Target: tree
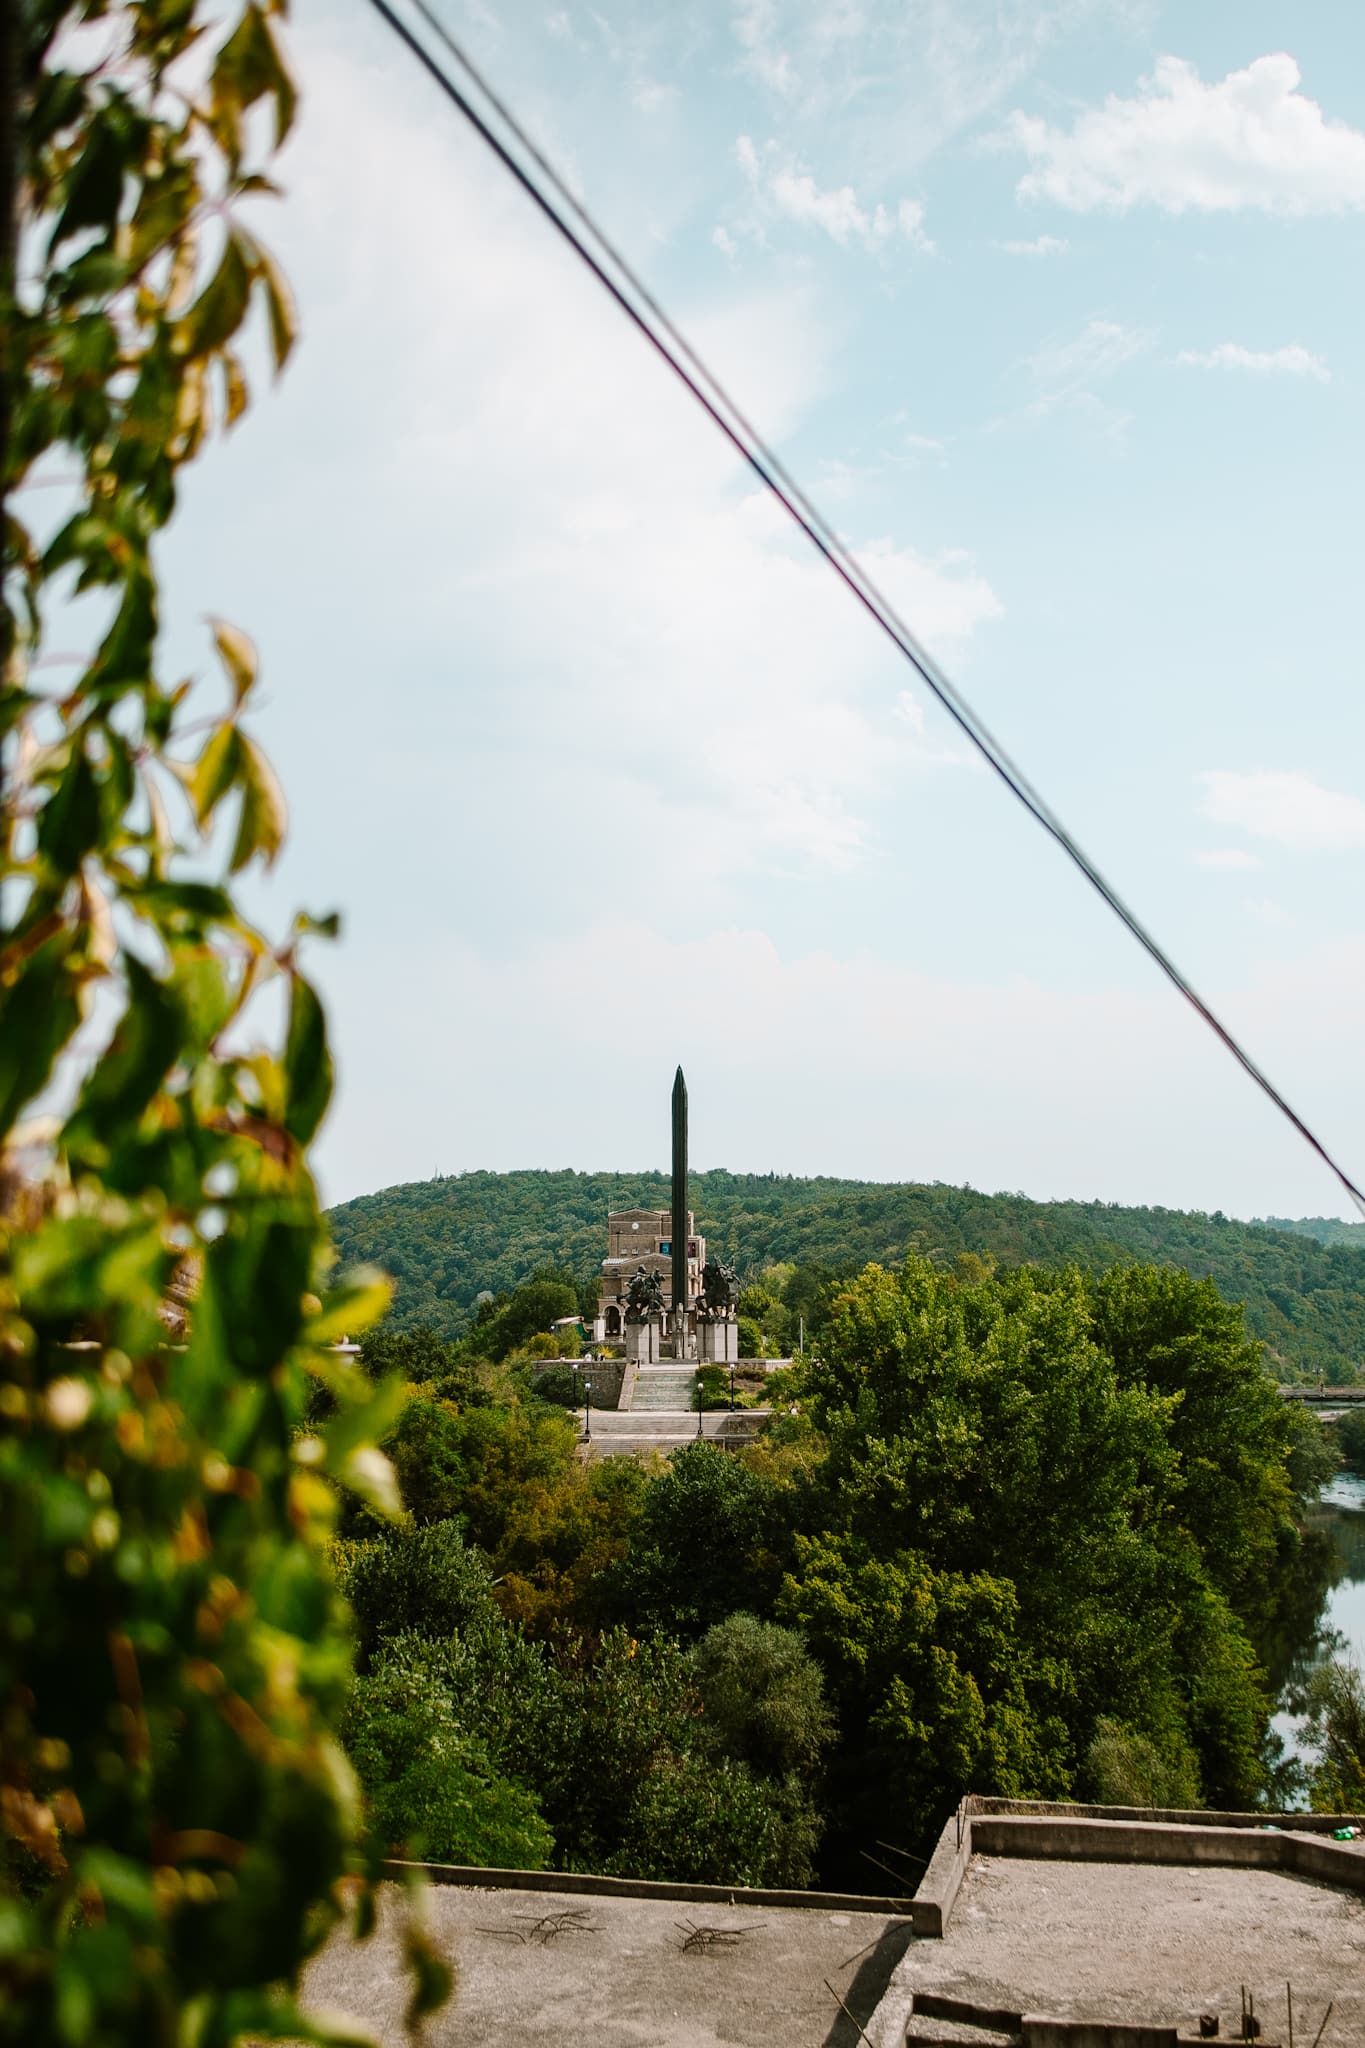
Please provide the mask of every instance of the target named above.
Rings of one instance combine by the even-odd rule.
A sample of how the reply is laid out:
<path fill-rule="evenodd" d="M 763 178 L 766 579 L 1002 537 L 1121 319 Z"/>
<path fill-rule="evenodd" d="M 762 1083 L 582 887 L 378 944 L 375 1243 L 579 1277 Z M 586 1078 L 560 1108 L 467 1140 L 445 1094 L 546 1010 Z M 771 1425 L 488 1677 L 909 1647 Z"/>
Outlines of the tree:
<path fill-rule="evenodd" d="M 799 1634 L 740 1611 L 710 1629 L 697 1645 L 692 1656 L 693 1677 L 705 1708 L 704 1736 L 707 1744 L 748 1764 L 761 1775 L 781 1778 L 792 1772 L 808 1777 L 815 1771 L 834 1734 L 834 1723 L 825 1699 L 823 1674 Z"/>
<path fill-rule="evenodd" d="M 410 1331 L 399 1331 L 382 1324 L 364 1335 L 360 1348 L 361 1363 L 376 1381 L 392 1374 L 411 1383 L 441 1382 L 457 1370 L 458 1360 L 455 1346 L 439 1337 L 429 1325 L 420 1325 Z"/>
<path fill-rule="evenodd" d="M 704 1442 L 673 1452 L 666 1470 L 648 1486 L 628 1554 L 605 1573 L 599 1596 L 606 1612 L 632 1617 L 632 1622 L 694 1637 L 739 1608 L 764 1608 L 775 1595 L 789 1538 L 785 1514 L 787 1498 L 784 1486 L 749 1468 L 740 1458 Z"/>
<path fill-rule="evenodd" d="M 571 1279 L 551 1272 L 538 1274 L 479 1319 L 470 1340 L 480 1354 L 498 1362 L 539 1334 L 548 1333 L 556 1319 L 578 1313 L 577 1287 Z"/>
<path fill-rule="evenodd" d="M 364 1786 L 378 1834 L 391 1853 L 456 1864 L 534 1870 L 547 1867 L 554 1841 L 533 1793 L 502 1774 L 469 1728 L 467 1717 L 445 1680 L 440 1652 L 420 1637 L 387 1637 L 372 1670 L 356 1681 L 342 1724 L 345 1742 Z"/>
<path fill-rule="evenodd" d="M 813 1418 L 830 1443 L 806 1504 L 778 1614 L 804 1631 L 828 1671 L 844 1737 L 831 1777 L 845 1843 L 870 1835 L 886 1790 L 927 1831 L 953 1796 L 966 1790 L 1055 1797 L 1067 1791 L 1104 1718 L 1147 1742 L 1170 1780 L 1232 1804 L 1253 1801 L 1264 1781 L 1259 1751 L 1269 1706 L 1243 1622 L 1276 1568 L 1275 1524 L 1290 1500 L 1278 1399 L 1255 1372 L 1240 1325 L 1214 1294 L 1181 1276 L 1135 1270 L 1093 1282 L 1080 1272 L 945 1273 L 914 1259 L 897 1275 L 872 1266 L 835 1304 L 819 1363 L 810 1368 Z M 1250 1540 L 1225 1505 L 1233 1480 L 1246 1489 L 1254 1529 Z"/>
<path fill-rule="evenodd" d="M 1359 1813 L 1365 1810 L 1365 1680 L 1357 1663 L 1330 1660 L 1312 1671 L 1305 1691 L 1310 1733 L 1319 1753 L 1311 1775 L 1311 1799 L 1315 1811 Z"/>
<path fill-rule="evenodd" d="M 348 1679 L 344 1619 L 322 1556 L 335 1505 L 325 1474 L 393 1509 L 392 1473 L 374 1446 L 396 1403 L 323 1348 L 380 1313 L 386 1292 L 375 1280 L 326 1289 L 329 1260 L 307 1153 L 332 1091 L 322 1006 L 300 965 L 303 940 L 335 922 L 304 917 L 274 942 L 245 919 L 231 892 L 237 874 L 275 860 L 285 829 L 283 794 L 250 728 L 257 657 L 239 628 L 214 624 L 223 700 L 158 673 L 156 540 L 174 511 L 181 468 L 248 403 L 239 336 L 258 311 L 278 368 L 292 349 L 295 322 L 287 287 L 237 205 L 267 185 L 254 149 L 268 108 L 277 145 L 291 127 L 296 95 L 277 41 L 279 9 L 254 1 L 191 61 L 201 89 L 170 91 L 165 75 L 209 27 L 194 0 L 150 0 L 113 10 L 118 62 L 76 27 L 106 10 L 47 0 L 3 13 L 17 67 L 16 163 L 29 275 L 16 287 L 12 220 L 0 235 L 0 494 L 6 514 L 0 615 L 0 1141 L 0 1829 L 0 2041 L 42 2046 L 341 2036 L 295 2011 L 298 1970 L 340 1912 L 338 1880 L 364 1867 L 349 1779 L 330 1729 Z M 98 643 L 53 690 L 40 660 L 46 612 L 72 590 L 91 594 Z M 69 515 L 41 542 L 17 517 L 17 495 L 40 462 L 75 476 Z M 418 2011 L 439 2000 L 446 1977 L 413 1934 Z M 271 982 L 283 990 L 283 1028 L 272 1041 L 254 999 Z M 336 1409 L 322 1430 L 304 1427 L 319 1382 Z"/>

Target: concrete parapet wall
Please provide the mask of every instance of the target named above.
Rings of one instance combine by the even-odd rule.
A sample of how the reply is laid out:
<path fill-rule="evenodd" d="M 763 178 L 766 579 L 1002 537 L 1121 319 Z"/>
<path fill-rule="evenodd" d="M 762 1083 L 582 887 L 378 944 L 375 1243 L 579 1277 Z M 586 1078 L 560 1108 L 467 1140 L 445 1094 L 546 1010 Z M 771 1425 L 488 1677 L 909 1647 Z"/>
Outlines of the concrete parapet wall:
<path fill-rule="evenodd" d="M 941 1938 L 945 1932 L 972 1853 L 972 1824 L 964 1803 L 945 1824 L 931 1860 L 911 1902 L 911 1916 L 916 1937 Z"/>
<path fill-rule="evenodd" d="M 834 1894 L 805 1890 L 788 1890 L 680 1884 L 578 1873 L 459 1866 L 390 1859 L 382 1864 L 383 1875 L 398 1879 L 418 1872 L 434 1884 L 497 1890 L 507 1889 L 607 1897 L 676 1900 L 699 1903 L 806 1908 L 846 1913 L 863 1912 L 899 1920 L 908 1917 L 908 1900 L 883 1896 Z"/>
<path fill-rule="evenodd" d="M 1171 1809 L 1014 1799 L 990 1795 L 968 1794 L 964 1802 L 965 1810 L 974 1815 L 1015 1815 L 1040 1818 L 1062 1817 L 1217 1827 L 1239 1827 L 1264 1830 L 1268 1823 L 1296 1833 L 1330 1834 L 1341 1827 L 1365 1825 L 1365 1817 L 1358 1813 L 1274 1813 L 1263 1810 Z"/>
<path fill-rule="evenodd" d="M 1342 1824 L 1343 1817 L 1280 1815 L 1271 1823 L 1263 1816 L 1196 1816 L 1186 1812 L 1172 1818 L 1130 1817 L 1131 1809 L 1073 1808 L 968 1798 L 948 1820 L 910 1908 L 916 1936 L 941 1937 L 946 1930 L 972 1854 L 1012 1856 L 1030 1859 L 1265 1869 L 1321 1880 L 1346 1890 L 1365 1894 L 1365 1856 L 1353 1846 L 1322 1838 L 1322 1823 Z M 1318 1823 L 1318 1832 L 1298 1831 L 1298 1821 Z"/>

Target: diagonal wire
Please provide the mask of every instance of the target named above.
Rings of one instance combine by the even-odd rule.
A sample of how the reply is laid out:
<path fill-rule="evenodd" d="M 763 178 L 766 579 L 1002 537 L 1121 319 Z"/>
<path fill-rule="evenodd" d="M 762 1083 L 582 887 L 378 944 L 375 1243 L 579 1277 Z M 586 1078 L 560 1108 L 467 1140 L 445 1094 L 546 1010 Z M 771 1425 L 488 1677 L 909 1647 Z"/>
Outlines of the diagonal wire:
<path fill-rule="evenodd" d="M 1323 1162 L 1365 1218 L 1365 1195 L 1196 989 L 1088 855 L 915 635 L 726 391 L 496 92 L 423 0 L 410 3 L 546 179 L 564 207 L 592 237 L 602 255 L 594 254 L 568 217 L 543 190 L 457 83 L 385 0 L 369 0 L 377 13 L 401 40 L 559 235 L 566 241 L 645 340 L 680 381 L 905 660 L 1007 788 L 1062 851 L 1245 1072 Z"/>

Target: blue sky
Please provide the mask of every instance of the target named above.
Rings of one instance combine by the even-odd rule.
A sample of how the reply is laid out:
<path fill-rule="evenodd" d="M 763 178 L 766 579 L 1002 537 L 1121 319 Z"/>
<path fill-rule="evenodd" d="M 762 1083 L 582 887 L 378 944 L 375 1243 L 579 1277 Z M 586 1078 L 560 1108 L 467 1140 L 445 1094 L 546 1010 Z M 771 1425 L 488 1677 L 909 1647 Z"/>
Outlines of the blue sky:
<path fill-rule="evenodd" d="M 697 1164 L 903 1178 L 1254 1213 L 1339 1212 L 1338 1193 L 936 711 L 367 9 L 301 0 L 291 35 L 304 106 L 264 228 L 296 283 L 304 340 L 285 380 L 201 467 L 166 555 L 175 654 L 203 666 L 203 613 L 224 612 L 258 639 L 267 686 L 258 728 L 290 791 L 294 832 L 263 909 L 340 907 L 345 938 L 314 962 L 331 1007 L 342 1084 L 320 1157 L 331 1198 L 468 1166 L 662 1164 L 673 1064 L 688 1068 Z M 1360 646 L 1365 16 L 1344 6 L 1011 3 L 481 6 L 447 0 L 448 18 L 1071 827 L 1358 1178 L 1365 1170 L 1358 1022 L 1365 985 L 1365 703 Z"/>

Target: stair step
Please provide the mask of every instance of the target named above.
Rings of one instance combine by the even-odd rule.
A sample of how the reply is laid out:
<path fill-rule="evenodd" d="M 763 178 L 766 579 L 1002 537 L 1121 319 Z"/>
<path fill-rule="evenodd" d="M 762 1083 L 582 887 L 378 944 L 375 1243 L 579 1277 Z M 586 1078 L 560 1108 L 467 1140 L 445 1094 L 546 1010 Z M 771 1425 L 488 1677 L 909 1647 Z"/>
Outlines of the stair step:
<path fill-rule="evenodd" d="M 647 1411 L 687 1412 L 691 1410 L 696 1377 L 695 1368 L 681 1367 L 676 1369 L 642 1368 L 635 1381 L 630 1412 Z"/>

